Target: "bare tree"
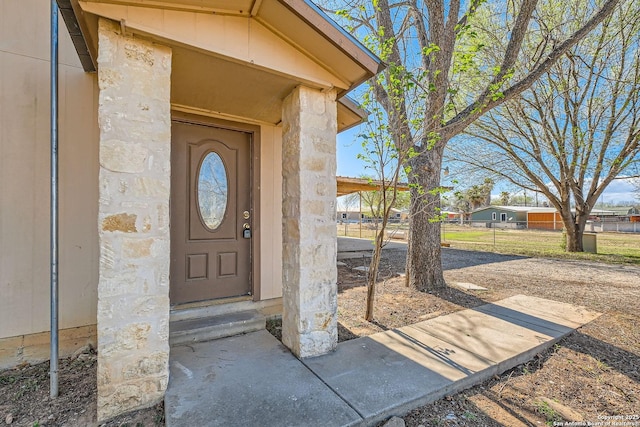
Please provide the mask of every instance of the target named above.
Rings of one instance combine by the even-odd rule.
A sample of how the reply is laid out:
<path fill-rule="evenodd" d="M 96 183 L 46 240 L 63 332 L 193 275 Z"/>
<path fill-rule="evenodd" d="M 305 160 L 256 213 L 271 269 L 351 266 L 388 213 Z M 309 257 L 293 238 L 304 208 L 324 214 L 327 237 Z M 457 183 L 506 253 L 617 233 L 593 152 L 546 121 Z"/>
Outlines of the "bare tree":
<path fill-rule="evenodd" d="M 542 192 L 561 215 L 567 237 L 566 248 L 569 252 L 582 251 L 582 235 L 589 215 L 605 188 L 617 177 L 640 163 L 640 9 L 629 8 L 633 2 L 625 2 L 612 16 L 606 19 L 601 31 L 592 33 L 568 51 L 566 57 L 556 62 L 530 90 L 486 115 L 469 128 L 466 133 L 476 138 L 472 157 L 469 154 L 470 140 L 455 142 L 450 146 L 460 159 L 497 174 L 527 190 Z"/>
<path fill-rule="evenodd" d="M 349 8 L 335 11 L 367 45 L 376 51 L 388 65 L 387 70 L 373 81 L 376 98 L 385 109 L 393 142 L 412 145 L 412 153 L 406 163 L 411 190 L 410 227 L 407 263 L 407 282 L 421 291 L 446 287 L 441 265 L 440 226 L 437 220 L 440 209 L 440 183 L 443 152 L 448 142 L 484 114 L 527 89 L 573 46 L 611 14 L 620 0 L 607 0 L 575 31 L 563 40 L 539 38 L 534 50 L 526 52 L 528 67 L 517 68 L 519 56 L 523 55 L 523 43 L 526 37 L 534 39 L 539 26 L 544 24 L 542 12 L 536 9 L 539 0 L 522 0 L 518 2 L 471 0 L 464 2 L 452 0 L 446 4 L 441 0 L 405 0 L 399 1 L 379 0 L 372 3 L 362 0 L 349 1 Z M 475 24 L 495 12 L 500 14 L 501 27 L 495 27 L 493 45 L 504 47 L 499 56 L 478 56 L 483 47 L 479 42 Z"/>
<path fill-rule="evenodd" d="M 369 85 L 369 91 L 365 94 L 363 105 L 370 111 L 370 115 L 365 133 L 361 134 L 365 154 L 360 155 L 361 160 L 365 161 L 368 169 L 375 173 L 375 180 L 379 182 L 379 186 L 377 190 L 362 194 L 369 206 L 376 222 L 376 231 L 374 239 L 374 248 L 369 268 L 367 282 L 367 293 L 365 317 L 366 321 L 372 321 L 374 317 L 375 296 L 382 251 L 388 240 L 385 235 L 392 209 L 400 199 L 398 186 L 404 170 L 403 166 L 412 153 L 411 147 L 406 140 L 392 141 L 390 137 L 392 133 L 387 130 L 388 124 L 384 112 L 376 101 L 375 86 Z"/>

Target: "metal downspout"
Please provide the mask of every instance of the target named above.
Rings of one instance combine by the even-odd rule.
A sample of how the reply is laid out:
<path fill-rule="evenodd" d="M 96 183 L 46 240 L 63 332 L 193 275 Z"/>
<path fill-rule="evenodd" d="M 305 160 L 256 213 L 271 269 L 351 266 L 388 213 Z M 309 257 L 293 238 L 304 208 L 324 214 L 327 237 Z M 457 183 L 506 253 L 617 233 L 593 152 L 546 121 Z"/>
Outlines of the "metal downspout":
<path fill-rule="evenodd" d="M 50 137 L 51 141 L 50 166 L 51 179 L 50 202 L 50 302 L 50 394 L 52 398 L 58 397 L 58 264 L 58 6 L 55 0 L 51 0 L 51 22 L 50 29 L 51 33 L 50 92 L 50 109 L 51 119 Z"/>

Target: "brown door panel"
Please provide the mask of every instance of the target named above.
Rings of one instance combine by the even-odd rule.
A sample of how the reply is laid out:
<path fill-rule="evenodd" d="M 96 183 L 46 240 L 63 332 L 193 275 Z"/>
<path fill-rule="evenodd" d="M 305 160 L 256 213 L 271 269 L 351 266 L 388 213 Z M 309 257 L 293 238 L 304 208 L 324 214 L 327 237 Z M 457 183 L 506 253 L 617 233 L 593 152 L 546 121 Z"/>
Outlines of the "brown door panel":
<path fill-rule="evenodd" d="M 245 224 L 250 227 L 250 220 L 243 217 L 244 211 L 251 212 L 251 172 L 250 167 L 251 145 L 251 135 L 245 132 L 178 122 L 174 122 L 172 133 L 171 262 L 171 303 L 175 304 L 251 294 L 251 239 L 242 237 Z"/>

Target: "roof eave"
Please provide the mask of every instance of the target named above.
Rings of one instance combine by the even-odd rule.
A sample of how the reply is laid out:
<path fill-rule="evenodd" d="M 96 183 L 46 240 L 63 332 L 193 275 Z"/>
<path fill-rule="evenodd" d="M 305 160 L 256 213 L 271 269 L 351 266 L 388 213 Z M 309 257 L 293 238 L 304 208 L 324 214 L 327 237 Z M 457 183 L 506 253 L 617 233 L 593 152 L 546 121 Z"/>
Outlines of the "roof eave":
<path fill-rule="evenodd" d="M 355 38 L 323 12 L 319 7 L 309 0 L 278 0 L 287 8 L 319 33 L 321 34 L 336 47 L 367 71 L 370 76 L 354 83 L 353 87 L 357 86 L 366 80 L 382 71 L 387 66 L 379 58 Z"/>
<path fill-rule="evenodd" d="M 75 10 L 70 0 L 56 0 L 59 9 L 64 21 L 77 53 L 82 66 L 85 72 L 97 72 L 96 67 L 90 54 L 89 49 L 77 18 Z"/>

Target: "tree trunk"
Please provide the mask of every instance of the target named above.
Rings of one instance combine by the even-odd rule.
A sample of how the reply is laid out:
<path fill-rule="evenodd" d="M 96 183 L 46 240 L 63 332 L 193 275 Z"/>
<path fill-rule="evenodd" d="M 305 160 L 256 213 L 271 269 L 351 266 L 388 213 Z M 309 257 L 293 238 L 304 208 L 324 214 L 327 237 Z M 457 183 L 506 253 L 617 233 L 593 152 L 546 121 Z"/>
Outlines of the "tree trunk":
<path fill-rule="evenodd" d="M 582 239 L 582 233 L 579 233 L 572 227 L 566 229 L 566 252 L 583 252 Z"/>
<path fill-rule="evenodd" d="M 416 185 L 411 190 L 410 224 L 409 231 L 410 250 L 407 255 L 406 271 L 408 284 L 420 291 L 427 292 L 432 291 L 446 287 L 441 262 L 441 233 L 439 217 L 440 199 L 440 173 L 442 162 L 442 153 L 446 142 L 441 141 L 430 150 L 424 151 L 409 161 L 411 167 L 410 178 L 410 183 Z"/>
<path fill-rule="evenodd" d="M 376 235 L 374 249 L 368 273 L 366 307 L 365 320 L 369 321 L 373 321 L 374 317 L 374 308 L 376 285 L 378 272 L 384 240 L 384 234 L 386 227 L 386 222 L 383 218 L 383 223 L 381 228 Z"/>
<path fill-rule="evenodd" d="M 583 215 L 580 215 L 574 218 L 572 217 L 570 222 L 565 221 L 564 225 L 566 232 L 566 252 L 582 252 L 584 251 L 582 238 L 586 224 L 587 216 Z"/>

